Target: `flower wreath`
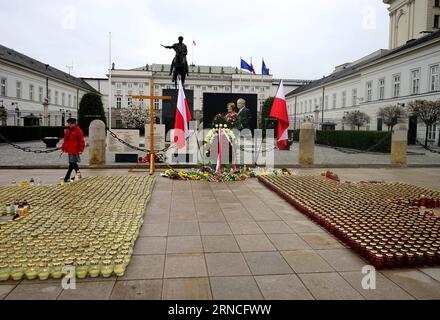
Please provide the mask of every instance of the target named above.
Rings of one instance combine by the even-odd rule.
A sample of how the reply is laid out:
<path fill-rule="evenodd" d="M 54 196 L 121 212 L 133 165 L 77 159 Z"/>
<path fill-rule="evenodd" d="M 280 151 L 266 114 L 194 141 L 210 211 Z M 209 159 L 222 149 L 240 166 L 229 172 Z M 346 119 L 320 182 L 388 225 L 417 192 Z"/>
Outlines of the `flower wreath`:
<path fill-rule="evenodd" d="M 237 139 L 233 131 L 225 124 L 226 125 L 216 125 L 216 127 L 210 130 L 206 136 L 205 137 L 205 141 L 204 139 L 205 146 L 209 148 L 213 143 L 215 138 L 218 136 L 220 128 L 222 128 L 222 130 L 230 144 L 233 146 L 237 143 Z"/>

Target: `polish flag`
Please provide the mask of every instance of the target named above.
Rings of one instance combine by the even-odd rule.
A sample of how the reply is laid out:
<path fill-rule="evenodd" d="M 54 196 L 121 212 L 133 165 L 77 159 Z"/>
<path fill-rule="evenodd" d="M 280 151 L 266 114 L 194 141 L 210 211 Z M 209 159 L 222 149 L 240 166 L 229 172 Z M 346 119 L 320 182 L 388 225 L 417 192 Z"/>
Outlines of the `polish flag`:
<path fill-rule="evenodd" d="M 186 140 L 189 136 L 188 124 L 192 119 L 188 104 L 183 87 L 181 80 L 179 80 L 179 87 L 177 107 L 175 120 L 174 141 L 179 149 L 185 147 Z"/>
<path fill-rule="evenodd" d="M 219 133 L 218 131 L 219 136 L 219 140 L 218 142 L 219 146 L 218 151 L 218 156 L 216 169 L 216 173 L 219 174 L 221 173 L 222 159 L 222 155 L 223 149 L 222 151 L 223 141 L 223 129 L 221 128 L 219 128 Z"/>
<path fill-rule="evenodd" d="M 287 146 L 288 138 L 289 119 L 288 114 L 286 101 L 284 92 L 283 81 L 281 81 L 271 110 L 270 117 L 278 119 L 277 145 L 280 150 L 285 150 Z"/>

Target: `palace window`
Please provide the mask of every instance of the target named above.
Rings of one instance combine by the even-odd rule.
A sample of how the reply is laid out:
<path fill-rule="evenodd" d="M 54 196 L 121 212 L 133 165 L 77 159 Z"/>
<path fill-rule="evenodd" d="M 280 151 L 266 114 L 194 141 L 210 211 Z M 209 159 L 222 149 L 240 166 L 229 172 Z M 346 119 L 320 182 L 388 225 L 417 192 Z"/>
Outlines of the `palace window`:
<path fill-rule="evenodd" d="M 265 88 L 264 87 L 260 87 L 259 90 L 260 92 L 264 92 L 265 90 Z"/>
<path fill-rule="evenodd" d="M 332 105 L 333 109 L 336 109 L 337 99 L 337 94 L 335 93 L 333 94 L 333 98 Z"/>
<path fill-rule="evenodd" d="M 440 6 L 440 0 L 435 0 L 434 7 L 439 8 Z"/>
<path fill-rule="evenodd" d="M 160 110 L 160 106 L 159 101 L 160 100 L 156 99 L 154 101 L 154 109 L 156 110 Z"/>
<path fill-rule="evenodd" d="M 116 88 L 118 89 L 122 89 L 122 83 L 116 83 Z"/>
<path fill-rule="evenodd" d="M 62 106 L 65 106 L 65 93 L 63 92 L 61 96 L 62 97 L 61 101 L 62 99 Z"/>
<path fill-rule="evenodd" d="M 22 83 L 19 81 L 17 81 L 16 84 L 16 97 L 19 99 L 21 99 L 22 95 Z"/>
<path fill-rule="evenodd" d="M 401 79 L 400 75 L 394 75 L 393 78 L 393 97 L 395 98 L 400 96 L 400 91 Z"/>
<path fill-rule="evenodd" d="M 372 101 L 372 88 L 373 86 L 371 81 L 369 82 L 367 82 L 366 87 L 366 98 L 367 102 L 368 102 Z"/>
<path fill-rule="evenodd" d="M 71 102 L 71 96 L 69 93 L 68 98 L 68 106 L 71 107 L 72 107 Z"/>
<path fill-rule="evenodd" d="M 202 86 L 202 91 L 206 91 L 207 89 L 207 87 L 206 86 Z M 238 86 L 235 87 L 238 88 Z"/>
<path fill-rule="evenodd" d="M 131 97 L 127 97 L 127 103 L 128 107 L 131 107 L 132 105 L 132 98 Z"/>
<path fill-rule="evenodd" d="M 29 88 L 29 100 L 33 101 L 34 99 L 34 85 L 30 85 Z"/>
<path fill-rule="evenodd" d="M 73 101 L 74 99 L 74 107 L 77 107 L 77 98 L 75 95 Z"/>
<path fill-rule="evenodd" d="M 117 97 L 116 100 L 116 107 L 117 109 L 121 109 L 122 105 L 122 99 L 121 97 Z"/>
<path fill-rule="evenodd" d="M 357 105 L 358 95 L 358 91 L 357 89 L 353 89 L 352 92 L 352 106 L 356 106 Z"/>
<path fill-rule="evenodd" d="M 319 99 L 319 105 L 322 110 L 323 104 L 323 99 L 321 96 Z"/>
<path fill-rule="evenodd" d="M 144 89 L 145 86 L 144 83 L 139 83 L 138 86 L 139 89 Z M 159 89 L 158 87 L 157 89 Z"/>
<path fill-rule="evenodd" d="M 385 97 L 385 79 L 380 79 L 379 81 L 379 85 L 378 98 L 379 100 L 383 100 Z"/>
<path fill-rule="evenodd" d="M 347 95 L 345 90 L 343 93 L 342 91 L 342 108 L 345 108 L 346 106 L 346 99 L 347 101 L 346 97 Z"/>
<path fill-rule="evenodd" d="M 440 15 L 434 15 L 434 28 L 439 29 L 440 27 Z"/>
<path fill-rule="evenodd" d="M 39 102 L 43 102 L 43 87 L 39 87 Z"/>
<path fill-rule="evenodd" d="M 132 89 L 133 87 L 133 83 L 127 83 L 127 87 L 128 89 Z"/>
<path fill-rule="evenodd" d="M 1 96 L 5 97 L 7 92 L 7 79 L 5 78 L 1 78 L 0 85 L 0 96 Z"/>
<path fill-rule="evenodd" d="M 226 92 L 230 92 L 231 88 L 228 86 L 226 86 L 225 89 Z"/>
<path fill-rule="evenodd" d="M 55 105 L 58 105 L 59 104 L 59 100 L 58 97 L 59 99 L 59 95 L 58 91 L 55 91 Z"/>
<path fill-rule="evenodd" d="M 416 70 L 411 71 L 411 94 L 419 94 L 420 92 L 420 69 L 416 69 Z"/>
<path fill-rule="evenodd" d="M 430 67 L 430 91 L 438 91 L 439 89 L 439 65 L 435 65 Z"/>
<path fill-rule="evenodd" d="M 218 91 L 218 87 L 216 86 L 214 86 L 213 89 L 213 91 L 217 92 Z"/>
<path fill-rule="evenodd" d="M 52 93 L 51 89 L 49 89 L 47 95 L 48 95 L 47 98 L 49 103 L 53 102 L 52 101 Z"/>
<path fill-rule="evenodd" d="M 325 97 L 325 109 L 328 110 L 329 104 L 329 99 L 328 95 L 326 96 Z"/>

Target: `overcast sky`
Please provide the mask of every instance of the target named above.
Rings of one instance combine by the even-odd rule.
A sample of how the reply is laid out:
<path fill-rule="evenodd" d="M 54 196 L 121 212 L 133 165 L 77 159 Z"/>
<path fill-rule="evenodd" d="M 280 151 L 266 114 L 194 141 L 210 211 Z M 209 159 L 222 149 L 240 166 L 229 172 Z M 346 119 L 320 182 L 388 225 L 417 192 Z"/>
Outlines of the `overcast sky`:
<path fill-rule="evenodd" d="M 179 35 L 183 35 L 190 50 L 188 61 L 192 61 L 192 40 L 196 41 L 194 60 L 196 64 L 239 67 L 240 56 L 247 60 L 251 58 L 257 71 L 261 73 L 261 58 L 265 58 L 266 63 L 275 77 L 306 79 L 315 79 L 331 73 L 336 65 L 358 59 L 378 49 L 388 47 L 389 21 L 387 6 L 380 0 L 222 0 L 218 1 L 202 0 L 124 0 L 41 0 L 37 1 L 23 0 L 0 0 L 0 14 L 1 44 L 65 71 L 67 65 L 74 64 L 73 74 L 80 77 L 104 77 L 109 64 L 108 44 L 109 32 L 113 35 L 113 60 L 118 68 L 134 68 L 154 63 L 171 63 L 173 52 L 160 47 L 161 43 L 170 45 L 176 42 Z"/>

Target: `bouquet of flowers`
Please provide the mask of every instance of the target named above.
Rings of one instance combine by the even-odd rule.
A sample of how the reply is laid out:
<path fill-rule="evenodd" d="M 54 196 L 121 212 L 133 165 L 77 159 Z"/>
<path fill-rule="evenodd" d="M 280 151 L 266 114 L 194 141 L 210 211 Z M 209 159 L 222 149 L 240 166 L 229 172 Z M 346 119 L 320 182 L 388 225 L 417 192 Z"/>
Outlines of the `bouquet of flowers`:
<path fill-rule="evenodd" d="M 240 121 L 238 117 L 238 114 L 233 112 L 234 113 L 228 113 L 225 117 L 226 120 L 229 125 L 230 128 L 239 128 L 240 126 Z"/>

